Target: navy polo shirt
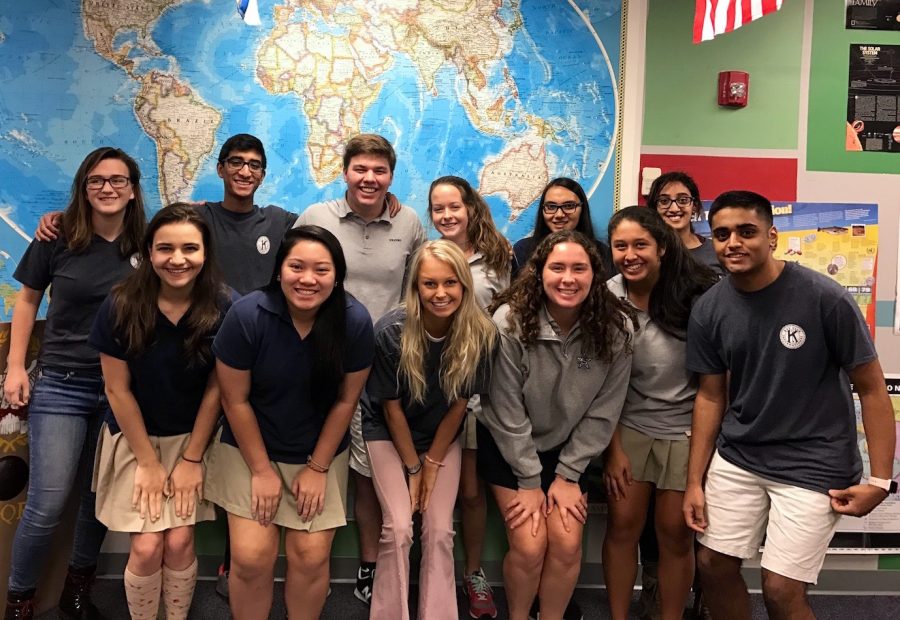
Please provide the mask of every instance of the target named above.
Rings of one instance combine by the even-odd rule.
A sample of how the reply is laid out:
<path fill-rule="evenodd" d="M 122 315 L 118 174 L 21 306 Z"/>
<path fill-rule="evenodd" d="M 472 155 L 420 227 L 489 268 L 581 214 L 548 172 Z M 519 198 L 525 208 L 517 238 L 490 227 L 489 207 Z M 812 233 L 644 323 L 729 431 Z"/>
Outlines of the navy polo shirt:
<path fill-rule="evenodd" d="M 252 292 L 236 302 L 228 313 L 213 344 L 213 352 L 220 361 L 230 367 L 251 372 L 250 404 L 256 416 L 262 437 L 270 460 L 285 463 L 305 463 L 307 456 L 313 452 L 325 419 L 314 407 L 311 397 L 312 390 L 311 379 L 314 360 L 311 339 L 301 339 L 294 326 L 281 291 L 258 290 Z M 346 331 L 344 361 L 344 373 L 360 371 L 371 366 L 374 355 L 374 334 L 371 318 L 363 305 L 348 293 L 346 309 Z M 238 446 L 230 426 L 226 421 L 221 438 L 224 443 Z M 345 436 L 338 451 L 346 449 L 349 438 Z"/>
<path fill-rule="evenodd" d="M 173 436 L 192 432 L 210 373 L 214 367 L 214 359 L 211 355 L 207 362 L 190 364 L 184 353 L 184 343 L 189 334 L 186 314 L 176 326 L 158 309 L 153 340 L 147 349 L 137 356 L 128 356 L 124 337 L 114 330 L 114 308 L 111 294 L 101 305 L 93 324 L 88 340 L 89 345 L 101 353 L 126 361 L 130 374 L 130 388 L 140 409 L 148 435 L 155 436 Z M 105 418 L 113 435 L 120 431 L 112 411 L 108 407 Z M 233 292 L 229 290 L 229 296 L 223 295 L 220 302 L 220 323 L 231 304 L 229 297 Z M 209 346 L 216 332 L 214 328 L 205 337 Z"/>

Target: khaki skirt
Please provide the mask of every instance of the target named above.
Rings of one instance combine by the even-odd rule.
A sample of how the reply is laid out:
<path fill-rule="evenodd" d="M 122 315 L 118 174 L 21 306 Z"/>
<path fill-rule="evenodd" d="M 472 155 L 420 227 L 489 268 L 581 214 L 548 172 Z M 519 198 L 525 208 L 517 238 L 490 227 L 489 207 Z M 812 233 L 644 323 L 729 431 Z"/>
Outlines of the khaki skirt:
<path fill-rule="evenodd" d="M 315 532 L 337 528 L 346 524 L 346 496 L 349 462 L 349 450 L 345 450 L 334 457 L 326 477 L 325 505 L 322 513 L 307 522 L 302 521 L 299 515 L 296 500 L 291 490 L 291 486 L 296 474 L 305 469 L 306 465 L 271 462 L 282 481 L 282 497 L 271 523 L 295 530 Z M 250 509 L 251 491 L 251 473 L 238 448 L 216 440 L 208 454 L 208 473 L 205 480 L 205 497 L 229 513 L 247 519 L 253 520 Z"/>
<path fill-rule="evenodd" d="M 108 425 L 104 424 L 101 431 L 95 459 L 92 487 L 96 494 L 96 518 L 112 531 L 135 533 L 161 532 L 172 528 L 190 525 L 203 521 L 215 520 L 214 506 L 209 501 L 197 501 L 192 515 L 186 518 L 176 517 L 174 497 L 163 498 L 163 507 L 160 519 L 154 522 L 148 516 L 142 519 L 138 509 L 133 508 L 132 501 L 137 460 L 122 432 L 113 435 L 110 431 Z M 190 433 L 170 437 L 149 436 L 150 441 L 163 467 L 169 472 L 174 469 L 189 441 Z"/>
<path fill-rule="evenodd" d="M 690 442 L 687 436 L 678 440 L 657 439 L 620 424 L 620 434 L 622 446 L 631 463 L 633 480 L 641 482 L 648 482 L 654 484 L 658 490 L 672 490 L 684 492 L 686 485 L 687 471 Z"/>

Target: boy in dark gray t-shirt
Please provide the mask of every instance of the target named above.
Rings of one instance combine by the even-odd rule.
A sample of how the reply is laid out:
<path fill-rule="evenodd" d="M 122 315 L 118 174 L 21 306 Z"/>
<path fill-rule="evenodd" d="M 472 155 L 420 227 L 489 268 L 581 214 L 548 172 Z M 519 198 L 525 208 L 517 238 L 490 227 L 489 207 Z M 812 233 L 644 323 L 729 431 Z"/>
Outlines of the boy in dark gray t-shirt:
<path fill-rule="evenodd" d="M 777 240 L 770 201 L 753 192 L 737 191 L 720 195 L 711 206 L 709 218 L 714 246 L 720 262 L 730 275 L 709 290 L 693 307 L 688 331 L 687 368 L 701 375 L 693 415 L 691 449 L 683 511 L 688 525 L 699 533 L 698 565 L 705 598 L 713 617 L 750 618 L 749 596 L 740 573 L 742 560 L 755 556 L 765 534 L 766 540 L 762 560 L 764 596 L 772 617 L 813 617 L 806 598 L 807 583 L 815 583 L 840 515 L 865 516 L 897 487 L 891 480 L 895 426 L 880 364 L 866 324 L 852 297 L 836 282 L 807 268 L 773 258 Z M 849 382 L 853 382 L 860 397 L 872 471 L 867 484 L 860 484 L 862 468 L 856 441 L 856 422 Z"/>

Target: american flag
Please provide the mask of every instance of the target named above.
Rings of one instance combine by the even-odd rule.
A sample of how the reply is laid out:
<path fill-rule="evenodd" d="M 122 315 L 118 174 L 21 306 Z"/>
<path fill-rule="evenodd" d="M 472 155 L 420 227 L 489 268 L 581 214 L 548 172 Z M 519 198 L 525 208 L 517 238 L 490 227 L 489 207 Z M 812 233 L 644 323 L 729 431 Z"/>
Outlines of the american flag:
<path fill-rule="evenodd" d="M 703 41 L 710 40 L 717 36 L 734 30 L 749 22 L 760 18 L 781 8 L 783 0 L 696 0 L 696 5 L 693 32 L 693 43 L 697 44 Z"/>

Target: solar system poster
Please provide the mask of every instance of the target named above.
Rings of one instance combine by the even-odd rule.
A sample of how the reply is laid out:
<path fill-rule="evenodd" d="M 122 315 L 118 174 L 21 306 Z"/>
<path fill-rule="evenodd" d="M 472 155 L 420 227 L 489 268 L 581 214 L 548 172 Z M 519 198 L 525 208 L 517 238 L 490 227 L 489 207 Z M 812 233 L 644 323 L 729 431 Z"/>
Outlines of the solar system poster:
<path fill-rule="evenodd" d="M 900 45 L 872 44 L 851 44 L 850 49 L 846 136 L 846 150 L 900 153 Z"/>

